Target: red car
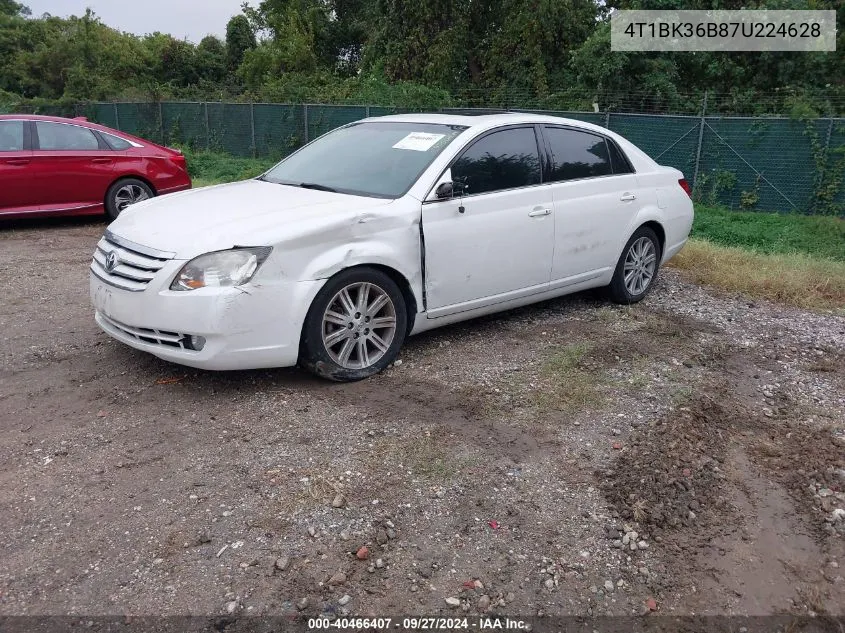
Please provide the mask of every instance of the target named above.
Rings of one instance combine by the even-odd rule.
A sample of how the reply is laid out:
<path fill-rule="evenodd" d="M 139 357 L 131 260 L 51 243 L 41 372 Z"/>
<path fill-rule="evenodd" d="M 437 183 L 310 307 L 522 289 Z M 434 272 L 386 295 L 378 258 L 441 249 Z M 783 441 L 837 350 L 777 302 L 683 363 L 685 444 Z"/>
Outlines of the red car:
<path fill-rule="evenodd" d="M 129 205 L 154 196 L 189 189 L 191 185 L 184 156 L 179 152 L 85 120 L 29 115 L 0 115 L 0 219 L 62 215 L 91 215 L 105 212 L 112 220 Z"/>

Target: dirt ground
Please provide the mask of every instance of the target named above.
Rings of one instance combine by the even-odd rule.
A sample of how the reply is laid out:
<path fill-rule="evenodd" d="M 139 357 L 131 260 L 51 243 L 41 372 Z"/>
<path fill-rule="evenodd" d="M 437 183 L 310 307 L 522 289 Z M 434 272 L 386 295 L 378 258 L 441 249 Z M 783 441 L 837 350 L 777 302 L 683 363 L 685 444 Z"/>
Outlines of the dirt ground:
<path fill-rule="evenodd" d="M 376 378 L 346 386 L 322 382 L 294 369 L 211 374 L 171 365 L 108 339 L 95 325 L 87 293 L 88 263 L 104 225 L 94 220 L 0 225 L 0 552 L 0 615 L 354 615 L 464 614 L 575 615 L 844 615 L 845 595 L 845 320 L 722 295 L 687 283 L 669 268 L 647 300 L 634 307 L 613 306 L 593 292 L 426 333 L 409 341 L 398 365 Z"/>

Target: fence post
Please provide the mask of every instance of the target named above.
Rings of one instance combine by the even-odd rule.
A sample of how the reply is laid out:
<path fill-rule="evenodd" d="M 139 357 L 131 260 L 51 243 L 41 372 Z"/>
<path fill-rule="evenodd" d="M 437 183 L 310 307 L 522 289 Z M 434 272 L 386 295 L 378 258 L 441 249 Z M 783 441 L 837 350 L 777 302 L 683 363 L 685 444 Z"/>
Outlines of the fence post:
<path fill-rule="evenodd" d="M 117 102 L 115 101 L 113 105 L 114 107 L 115 125 L 115 129 L 120 130 L 119 110 Z"/>
<path fill-rule="evenodd" d="M 370 117 L 370 105 L 367 105 L 365 109 L 365 117 L 368 118 Z"/>
<path fill-rule="evenodd" d="M 829 120 L 823 152 L 824 164 L 820 171 L 818 161 L 816 163 L 816 172 L 814 178 L 812 203 L 808 212 L 812 214 L 816 213 L 818 202 L 817 192 L 822 184 L 825 174 L 830 163 L 830 144 L 833 128 L 834 119 L 831 117 Z"/>
<path fill-rule="evenodd" d="M 699 172 L 701 154 L 707 104 L 708 93 L 705 91 L 703 96 L 702 111 L 700 122 L 698 142 L 695 163 L 693 179 L 692 188 L 694 191 L 696 186 Z"/>
<path fill-rule="evenodd" d="M 206 131 L 206 151 L 210 151 L 210 130 L 209 121 L 208 106 L 208 102 L 204 102 L 204 116 Z"/>
<path fill-rule="evenodd" d="M 160 99 L 158 103 L 159 109 L 158 107 L 159 113 L 159 119 L 161 142 L 163 145 L 166 144 L 165 134 L 163 122 L 163 107 L 162 102 Z"/>
<path fill-rule="evenodd" d="M 309 127 L 308 118 L 308 104 L 303 104 L 304 137 L 304 143 L 302 144 L 307 144 L 309 141 L 309 132 L 308 125 Z"/>
<path fill-rule="evenodd" d="M 251 132 L 252 150 L 252 154 L 253 158 L 256 158 L 257 154 L 256 136 L 255 129 L 255 122 L 254 103 L 250 103 Z"/>
<path fill-rule="evenodd" d="M 605 115 L 605 128 L 609 130 L 610 128 L 610 111 L 608 110 Z"/>
<path fill-rule="evenodd" d="M 830 118 L 826 137 L 825 146 L 825 156 L 826 162 L 829 155 L 829 149 L 832 133 L 833 127 L 833 123 L 834 119 Z"/>

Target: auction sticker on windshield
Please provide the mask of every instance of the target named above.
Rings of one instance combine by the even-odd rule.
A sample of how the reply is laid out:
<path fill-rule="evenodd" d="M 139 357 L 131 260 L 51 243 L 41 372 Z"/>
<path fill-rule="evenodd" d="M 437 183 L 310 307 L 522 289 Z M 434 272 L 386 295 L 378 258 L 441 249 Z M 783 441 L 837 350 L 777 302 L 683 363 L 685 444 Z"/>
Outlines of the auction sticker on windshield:
<path fill-rule="evenodd" d="M 431 148 L 446 135 L 440 134 L 435 134 L 420 132 L 412 132 L 391 147 L 398 149 L 426 152 Z"/>

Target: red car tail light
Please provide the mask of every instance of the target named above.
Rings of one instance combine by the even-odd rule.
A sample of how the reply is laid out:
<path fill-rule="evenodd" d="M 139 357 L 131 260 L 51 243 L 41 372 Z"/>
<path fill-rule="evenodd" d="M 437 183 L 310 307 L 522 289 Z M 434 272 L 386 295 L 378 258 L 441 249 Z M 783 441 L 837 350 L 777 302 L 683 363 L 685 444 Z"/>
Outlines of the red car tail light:
<path fill-rule="evenodd" d="M 692 197 L 692 191 L 690 186 L 687 181 L 683 178 L 681 178 L 678 182 L 681 187 L 686 193 L 691 199 Z"/>
<path fill-rule="evenodd" d="M 187 170 L 186 161 L 185 155 L 180 154 L 170 156 L 170 160 L 177 165 L 180 169 Z"/>

